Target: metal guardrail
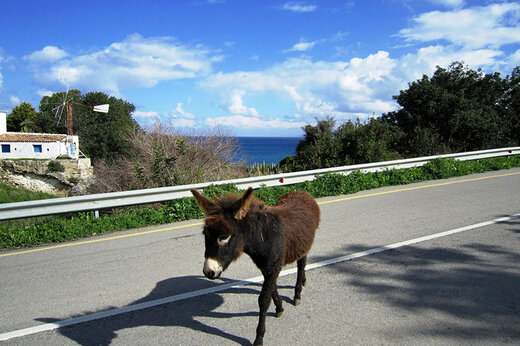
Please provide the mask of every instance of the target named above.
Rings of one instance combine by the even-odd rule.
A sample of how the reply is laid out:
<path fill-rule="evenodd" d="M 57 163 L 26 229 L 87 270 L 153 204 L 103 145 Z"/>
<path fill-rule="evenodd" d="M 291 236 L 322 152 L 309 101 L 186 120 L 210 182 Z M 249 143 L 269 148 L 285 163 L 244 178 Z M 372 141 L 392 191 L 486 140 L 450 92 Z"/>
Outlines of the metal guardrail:
<path fill-rule="evenodd" d="M 353 171 L 358 169 L 364 172 L 372 172 L 390 169 L 397 169 L 421 166 L 436 158 L 454 158 L 458 160 L 471 160 L 520 154 L 520 147 L 510 147 L 505 148 L 485 150 L 461 153 L 431 156 L 382 162 L 346 166 L 263 176 L 186 185 L 168 187 L 89 195 L 22 202 L 0 204 L 0 221 L 5 220 L 83 211 L 97 211 L 101 209 L 151 203 L 162 202 L 178 198 L 191 196 L 190 188 L 203 189 L 210 185 L 233 183 L 240 189 L 245 189 L 250 186 L 257 189 L 263 185 L 270 186 L 288 185 L 312 180 L 318 175 L 328 173 L 338 173 L 346 175 Z"/>

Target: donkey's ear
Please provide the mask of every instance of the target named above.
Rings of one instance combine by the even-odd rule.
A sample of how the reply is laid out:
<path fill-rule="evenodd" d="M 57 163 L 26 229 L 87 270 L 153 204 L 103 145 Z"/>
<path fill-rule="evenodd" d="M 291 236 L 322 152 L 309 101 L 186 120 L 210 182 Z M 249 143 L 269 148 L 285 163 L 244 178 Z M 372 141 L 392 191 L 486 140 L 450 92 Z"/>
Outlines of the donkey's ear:
<path fill-rule="evenodd" d="M 240 220 L 244 218 L 247 214 L 250 208 L 252 199 L 253 197 L 253 191 L 252 187 L 249 187 L 248 189 L 242 197 L 235 203 L 240 204 L 238 205 L 237 206 L 237 210 L 234 214 L 234 218 L 238 220 Z"/>
<path fill-rule="evenodd" d="M 209 214 L 217 208 L 216 204 L 215 204 L 211 201 L 205 197 L 199 192 L 195 189 L 191 189 L 191 191 L 200 207 L 204 210 L 206 214 Z"/>

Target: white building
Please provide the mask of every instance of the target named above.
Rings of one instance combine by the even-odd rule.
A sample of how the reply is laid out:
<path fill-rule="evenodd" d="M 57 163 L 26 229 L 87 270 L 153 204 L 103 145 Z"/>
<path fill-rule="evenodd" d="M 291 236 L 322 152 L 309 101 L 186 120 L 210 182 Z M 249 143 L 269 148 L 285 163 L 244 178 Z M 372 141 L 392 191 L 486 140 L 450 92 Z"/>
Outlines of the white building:
<path fill-rule="evenodd" d="M 55 159 L 59 157 L 67 157 L 73 159 L 79 159 L 79 141 L 78 136 L 69 136 L 65 134 L 50 134 L 28 133 L 7 132 L 7 126 L 6 122 L 7 118 L 5 111 L 0 111 L 0 159 Z"/>

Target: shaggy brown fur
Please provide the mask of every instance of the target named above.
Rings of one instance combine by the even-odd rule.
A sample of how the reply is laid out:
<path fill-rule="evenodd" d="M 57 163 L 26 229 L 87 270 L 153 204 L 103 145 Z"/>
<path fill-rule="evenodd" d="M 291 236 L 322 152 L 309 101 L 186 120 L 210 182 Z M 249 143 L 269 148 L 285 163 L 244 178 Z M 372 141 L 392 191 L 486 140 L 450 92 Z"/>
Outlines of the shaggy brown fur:
<path fill-rule="evenodd" d="M 320 210 L 314 198 L 305 192 L 299 191 L 290 192 L 281 197 L 275 206 L 270 207 L 253 197 L 253 191 L 250 187 L 243 196 L 228 195 L 217 199 L 216 203 L 209 200 L 193 189 L 192 193 L 207 215 L 203 232 L 205 237 L 205 261 L 204 272 L 209 279 L 215 279 L 243 252 L 247 253 L 262 272 L 264 280 L 259 299 L 260 317 L 254 345 L 262 345 L 265 331 L 265 317 L 271 299 L 275 302 L 277 318 L 284 310 L 276 286 L 276 282 L 282 266 L 297 261 L 298 269 L 294 300 L 295 306 L 301 302 L 301 290 L 306 281 L 305 274 L 306 257 L 312 245 L 320 219 Z"/>

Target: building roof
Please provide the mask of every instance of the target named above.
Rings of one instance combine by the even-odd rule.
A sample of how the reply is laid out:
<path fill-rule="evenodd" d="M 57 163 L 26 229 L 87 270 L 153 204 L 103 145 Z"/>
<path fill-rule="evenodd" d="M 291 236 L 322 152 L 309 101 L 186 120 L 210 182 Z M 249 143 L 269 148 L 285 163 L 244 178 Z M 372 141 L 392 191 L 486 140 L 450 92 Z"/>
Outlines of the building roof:
<path fill-rule="evenodd" d="M 50 134 L 28 133 L 13 133 L 15 132 L 10 133 L 6 133 L 0 134 L 0 142 L 55 142 L 65 140 L 68 136 L 64 134 Z"/>

